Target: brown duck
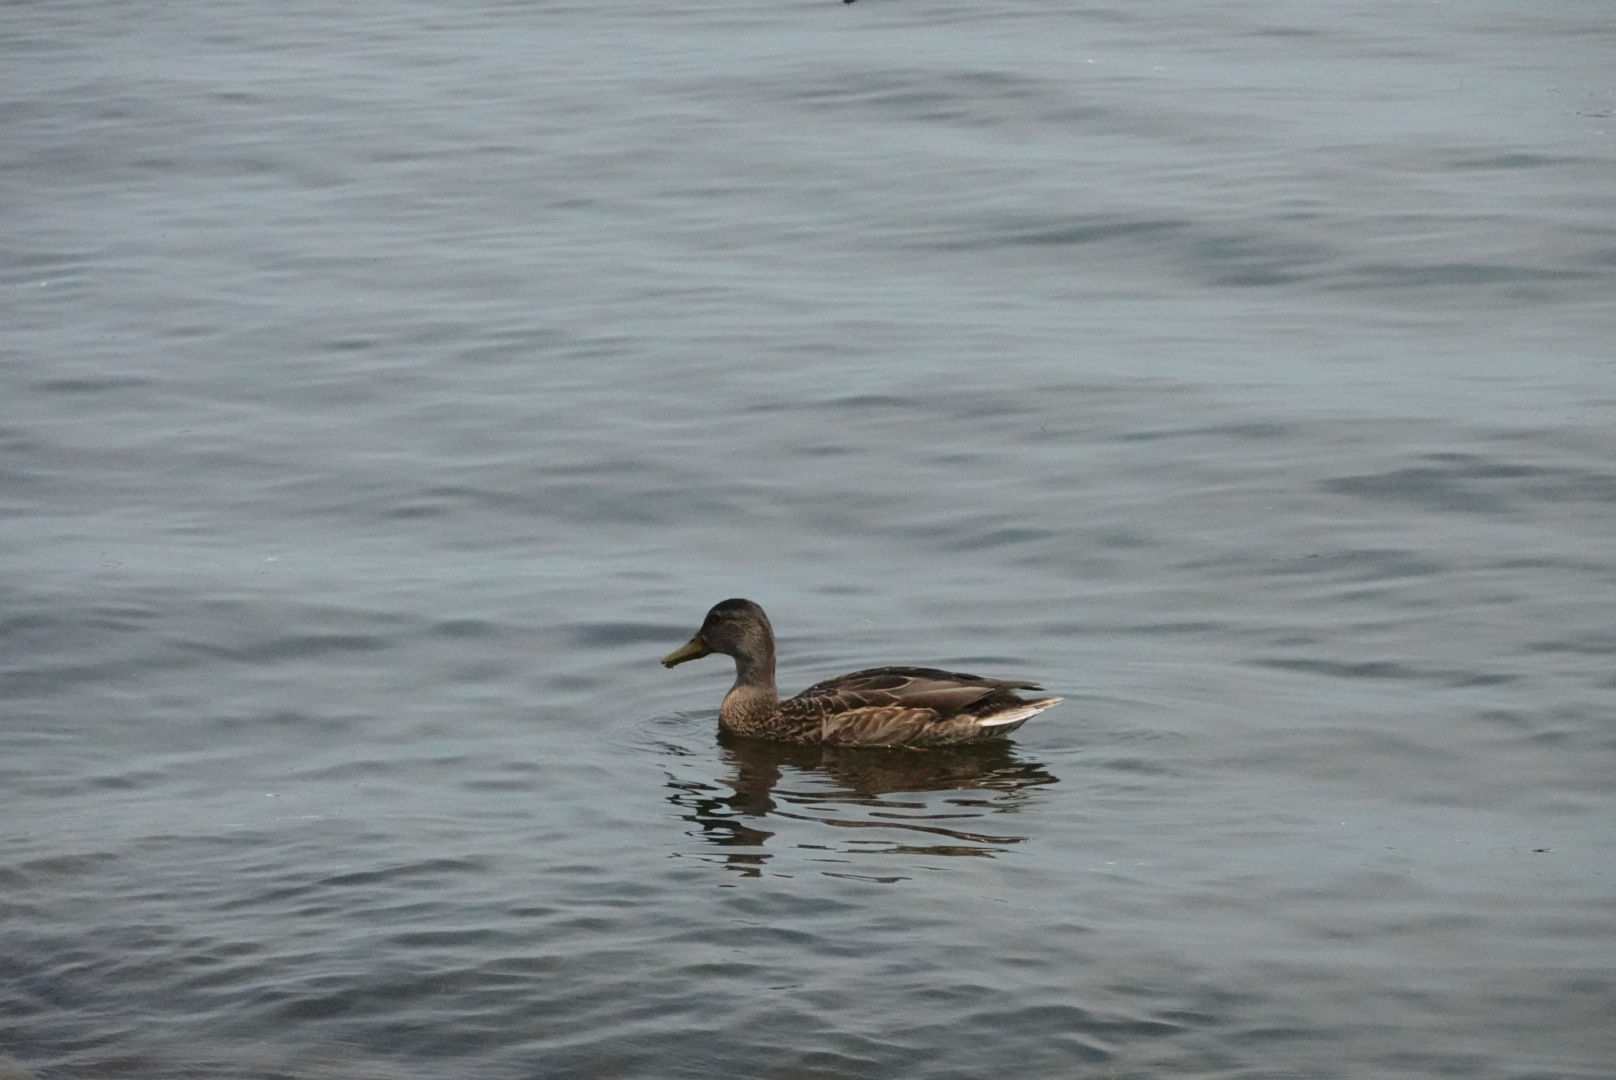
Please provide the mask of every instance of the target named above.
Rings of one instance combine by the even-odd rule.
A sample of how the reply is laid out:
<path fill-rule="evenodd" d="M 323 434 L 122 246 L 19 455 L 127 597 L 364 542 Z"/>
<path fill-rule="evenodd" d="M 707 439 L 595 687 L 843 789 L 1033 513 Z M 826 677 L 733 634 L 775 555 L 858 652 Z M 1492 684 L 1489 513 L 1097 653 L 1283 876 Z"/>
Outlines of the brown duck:
<path fill-rule="evenodd" d="M 734 657 L 738 676 L 719 709 L 720 726 L 737 735 L 795 742 L 845 745 L 918 746 L 979 742 L 1008 735 L 1036 714 L 1062 701 L 1061 697 L 1019 698 L 1013 690 L 1040 690 L 1032 683 L 1001 680 L 928 668 L 888 667 L 863 670 L 817 683 L 789 700 L 780 701 L 775 680 L 775 643 L 771 625 L 762 608 L 747 599 L 730 599 L 713 606 L 692 641 L 662 659 L 667 668 L 717 652 Z"/>

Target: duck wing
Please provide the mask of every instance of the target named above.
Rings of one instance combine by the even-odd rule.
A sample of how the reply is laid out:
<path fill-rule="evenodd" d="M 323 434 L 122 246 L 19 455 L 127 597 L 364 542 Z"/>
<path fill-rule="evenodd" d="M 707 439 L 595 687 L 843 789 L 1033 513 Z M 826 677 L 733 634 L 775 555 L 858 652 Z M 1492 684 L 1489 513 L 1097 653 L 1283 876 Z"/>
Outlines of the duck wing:
<path fill-rule="evenodd" d="M 820 740 L 828 743 L 888 745 L 960 742 L 1007 733 L 1047 704 L 1024 712 L 1028 704 L 1014 694 L 1016 689 L 1041 689 L 1032 683 L 988 678 L 930 668 L 888 667 L 855 672 L 818 683 L 781 704 L 780 717 L 799 730 L 818 727 Z M 1012 711 L 1023 712 L 1004 724 L 984 725 L 982 721 Z"/>

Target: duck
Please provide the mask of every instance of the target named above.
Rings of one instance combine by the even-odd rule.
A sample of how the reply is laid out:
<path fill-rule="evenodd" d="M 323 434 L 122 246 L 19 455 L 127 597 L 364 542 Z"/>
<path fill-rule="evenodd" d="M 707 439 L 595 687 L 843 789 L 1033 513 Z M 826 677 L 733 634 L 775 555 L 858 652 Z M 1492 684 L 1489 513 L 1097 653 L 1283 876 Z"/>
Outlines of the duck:
<path fill-rule="evenodd" d="M 762 607 L 748 599 L 732 598 L 713 605 L 693 639 L 661 660 L 669 668 L 716 653 L 731 656 L 736 664 L 736 681 L 724 698 L 719 711 L 720 729 L 739 736 L 787 742 L 831 745 L 923 747 L 981 742 L 1005 737 L 1035 715 L 1063 701 L 1061 697 L 1020 698 L 1014 691 L 1043 689 L 1033 683 L 989 678 L 931 668 L 897 666 L 866 669 L 819 682 L 782 702 L 775 681 L 776 653 L 772 626 Z"/>

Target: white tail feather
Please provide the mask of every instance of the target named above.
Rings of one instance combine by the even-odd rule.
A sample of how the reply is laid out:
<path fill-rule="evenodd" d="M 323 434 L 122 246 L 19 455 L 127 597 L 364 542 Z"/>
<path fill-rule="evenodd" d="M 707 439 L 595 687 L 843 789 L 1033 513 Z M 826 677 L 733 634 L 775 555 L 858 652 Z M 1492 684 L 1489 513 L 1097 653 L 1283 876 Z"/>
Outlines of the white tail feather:
<path fill-rule="evenodd" d="M 998 726 L 1024 720 L 1059 703 L 1065 699 L 1058 697 L 1050 697 L 1035 700 L 1018 705 L 999 713 L 978 720 L 978 726 L 984 728 Z"/>

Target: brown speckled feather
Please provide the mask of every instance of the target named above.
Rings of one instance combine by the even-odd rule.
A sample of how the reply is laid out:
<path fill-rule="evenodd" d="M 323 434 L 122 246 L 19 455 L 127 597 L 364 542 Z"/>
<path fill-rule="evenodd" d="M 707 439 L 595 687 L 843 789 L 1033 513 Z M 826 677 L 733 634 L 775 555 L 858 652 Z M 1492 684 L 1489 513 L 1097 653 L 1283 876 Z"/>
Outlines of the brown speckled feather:
<path fill-rule="evenodd" d="M 1017 689 L 1041 689 L 1032 683 L 999 680 L 929 668 L 891 667 L 859 671 L 818 683 L 779 705 L 779 719 L 811 741 L 881 745 L 939 744 L 983 739 L 981 719 L 1024 702 L 1010 691 Z M 1006 734 L 1025 722 L 1026 717 L 996 727 L 993 736 Z"/>

